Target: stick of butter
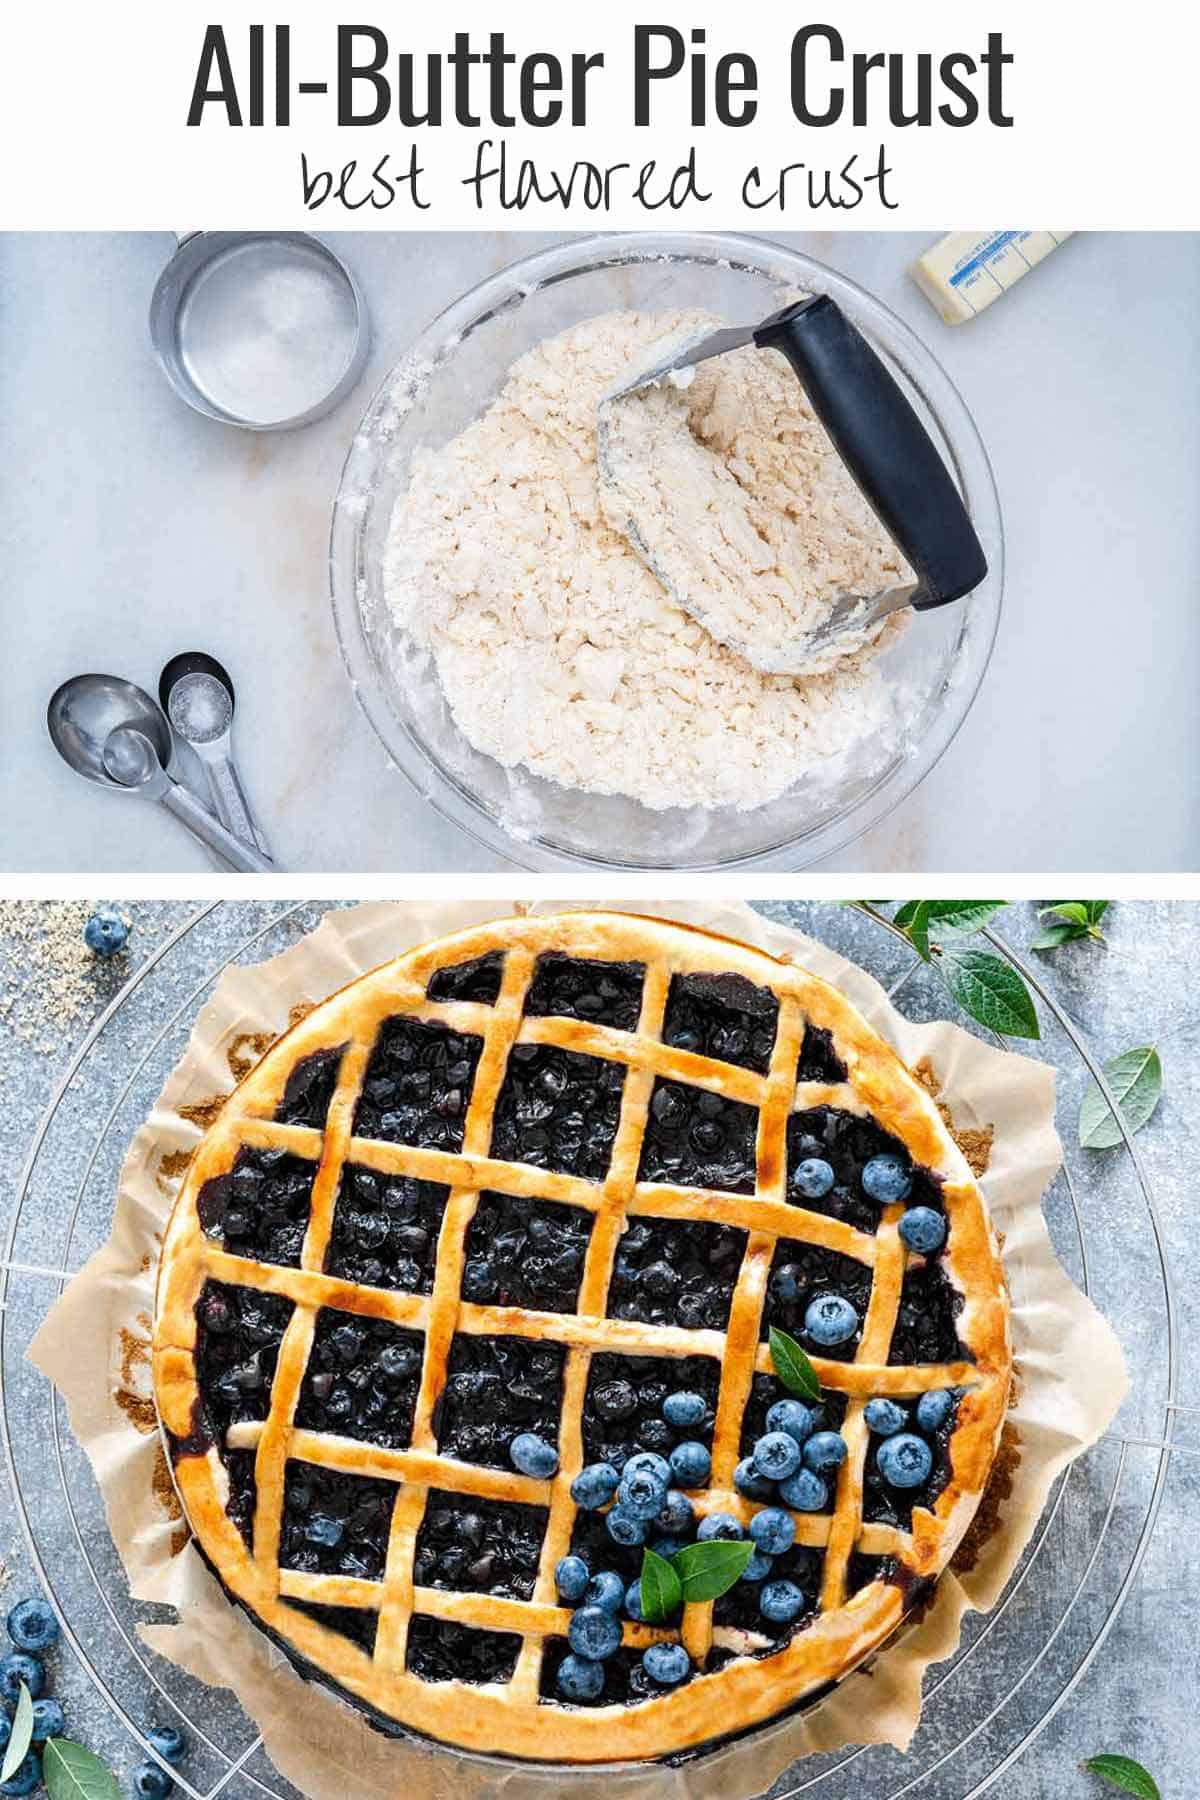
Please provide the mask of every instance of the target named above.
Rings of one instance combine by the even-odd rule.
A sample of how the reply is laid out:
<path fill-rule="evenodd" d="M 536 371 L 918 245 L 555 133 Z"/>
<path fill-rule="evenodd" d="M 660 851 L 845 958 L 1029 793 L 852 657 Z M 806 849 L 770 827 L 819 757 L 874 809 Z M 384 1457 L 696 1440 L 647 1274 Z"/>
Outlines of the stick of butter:
<path fill-rule="evenodd" d="M 988 233 L 966 232 L 950 234 L 931 247 L 910 269 L 914 279 L 947 324 L 959 324 L 977 315 L 1073 234 L 1066 231 L 1009 231 Z"/>

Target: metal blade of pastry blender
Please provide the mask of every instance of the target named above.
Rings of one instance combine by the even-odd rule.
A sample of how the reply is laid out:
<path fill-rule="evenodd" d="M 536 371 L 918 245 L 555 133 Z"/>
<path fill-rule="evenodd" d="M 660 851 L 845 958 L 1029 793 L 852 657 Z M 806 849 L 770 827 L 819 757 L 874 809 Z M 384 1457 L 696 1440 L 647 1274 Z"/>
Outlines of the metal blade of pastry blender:
<path fill-rule="evenodd" d="M 675 347 L 668 356 L 601 400 L 598 424 L 598 455 L 601 478 L 615 491 L 616 483 L 609 457 L 606 411 L 613 403 L 684 368 L 746 346 L 777 349 L 788 359 L 809 401 L 855 482 L 917 576 L 916 582 L 871 595 L 843 594 L 836 598 L 826 619 L 767 662 L 759 654 L 748 659 L 768 673 L 799 673 L 900 609 L 929 610 L 962 598 L 986 578 L 987 561 L 959 490 L 930 436 L 897 382 L 859 331 L 828 296 L 817 296 L 786 306 L 756 327 L 723 329 Z M 649 556 L 635 518 L 626 527 L 630 543 L 680 605 L 709 630 L 712 625 L 668 582 Z M 746 656 L 746 645 L 733 646 Z"/>

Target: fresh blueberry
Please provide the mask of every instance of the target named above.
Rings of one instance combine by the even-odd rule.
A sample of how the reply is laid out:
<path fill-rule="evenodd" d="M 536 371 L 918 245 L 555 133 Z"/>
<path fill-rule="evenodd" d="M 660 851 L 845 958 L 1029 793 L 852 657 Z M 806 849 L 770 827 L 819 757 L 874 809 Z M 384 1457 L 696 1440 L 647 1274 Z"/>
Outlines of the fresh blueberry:
<path fill-rule="evenodd" d="M 665 1501 L 654 1522 L 664 1531 L 671 1534 L 677 1534 L 689 1532 L 694 1522 L 694 1509 L 691 1501 L 685 1493 L 673 1488 L 668 1491 Z"/>
<path fill-rule="evenodd" d="M 113 909 L 103 908 L 93 913 L 86 921 L 83 934 L 86 947 L 98 956 L 107 959 L 123 949 L 129 937 L 130 929 L 123 917 Z"/>
<path fill-rule="evenodd" d="M 335 1548 L 340 1544 L 345 1532 L 345 1521 L 322 1514 L 316 1514 L 305 1525 L 304 1536 L 312 1544 L 327 1548 Z"/>
<path fill-rule="evenodd" d="M 803 1403 L 790 1397 L 775 1402 L 769 1408 L 765 1417 L 765 1426 L 768 1433 L 783 1432 L 794 1438 L 797 1443 L 803 1444 L 811 1434 L 815 1426 L 815 1412 Z"/>
<path fill-rule="evenodd" d="M 882 1205 L 893 1204 L 904 1200 L 912 1189 L 912 1172 L 901 1159 L 894 1154 L 884 1153 L 871 1158 L 863 1168 L 861 1179 L 862 1188 L 869 1198 Z"/>
<path fill-rule="evenodd" d="M 557 1689 L 561 1696 L 570 1701 L 584 1702 L 596 1699 L 604 1688 L 604 1672 L 602 1663 L 585 1659 L 577 1655 L 567 1654 L 559 1665 L 556 1676 Z"/>
<path fill-rule="evenodd" d="M 624 1595 L 624 1609 L 627 1617 L 635 1622 L 642 1622 L 641 1589 L 640 1579 L 631 1582 Z"/>
<path fill-rule="evenodd" d="M 617 1506 L 640 1520 L 653 1519 L 661 1509 L 666 1499 L 667 1487 L 649 1468 L 639 1467 L 631 1470 L 627 1464 L 616 1492 Z"/>
<path fill-rule="evenodd" d="M 702 1442 L 689 1440 L 678 1444 L 672 1451 L 669 1459 L 672 1477 L 683 1488 L 695 1489 L 707 1484 L 711 1471 L 711 1454 Z"/>
<path fill-rule="evenodd" d="M 573 1612 L 568 1629 L 568 1638 L 571 1648 L 578 1656 L 591 1661 L 602 1661 L 613 1654 L 619 1648 L 621 1641 L 621 1627 L 613 1613 L 599 1606 L 586 1605 Z"/>
<path fill-rule="evenodd" d="M 581 1599 L 589 1585 L 590 1575 L 586 1562 L 579 1555 L 569 1554 L 558 1560 L 555 1569 L 555 1583 L 560 1598 L 571 1604 Z"/>
<path fill-rule="evenodd" d="M 805 1329 L 812 1340 L 819 1345 L 829 1348 L 847 1342 L 855 1335 L 859 1325 L 858 1315 L 852 1304 L 842 1296 L 827 1293 L 818 1296 L 809 1304 L 805 1316 Z"/>
<path fill-rule="evenodd" d="M 521 1432 L 514 1437 L 509 1447 L 510 1459 L 518 1472 L 535 1479 L 548 1480 L 557 1472 L 559 1461 L 557 1449 L 533 1432 Z"/>
<path fill-rule="evenodd" d="M 764 1584 L 759 1595 L 759 1610 L 766 1619 L 779 1624 L 787 1624 L 796 1619 L 804 1608 L 805 1600 L 802 1590 L 793 1582 L 785 1580 L 774 1580 Z"/>
<path fill-rule="evenodd" d="M 39 1596 L 22 1600 L 11 1609 L 7 1618 L 8 1635 L 17 1650 L 29 1653 L 41 1653 L 51 1647 L 59 1638 L 60 1628 L 57 1617 L 47 1602 Z"/>
<path fill-rule="evenodd" d="M 751 1455 L 739 1461 L 734 1470 L 734 1485 L 738 1492 L 749 1498 L 769 1498 L 774 1490 L 772 1481 L 760 1474 Z"/>
<path fill-rule="evenodd" d="M 758 1438 L 754 1445 L 752 1454 L 755 1469 L 761 1476 L 774 1481 L 785 1480 L 795 1472 L 801 1462 L 801 1448 L 794 1437 L 783 1431 L 769 1432 Z"/>
<path fill-rule="evenodd" d="M 36 1743 L 42 1743 L 51 1738 L 61 1737 L 65 1733 L 66 1725 L 64 1710 L 59 1700 L 52 1698 L 42 1698 L 33 1703 L 33 1718 L 32 1741 Z"/>
<path fill-rule="evenodd" d="M 926 1255 L 936 1253 L 944 1245 L 946 1234 L 946 1222 L 942 1214 L 929 1207 L 919 1206 L 907 1210 L 900 1219 L 898 1229 L 901 1240 L 910 1251 Z"/>
<path fill-rule="evenodd" d="M 637 1451 L 626 1460 L 622 1470 L 622 1478 L 639 1471 L 647 1471 L 660 1481 L 665 1489 L 669 1486 L 671 1473 L 670 1466 L 664 1457 L 654 1452 L 641 1450 Z"/>
<path fill-rule="evenodd" d="M 625 1585 L 620 1576 L 611 1571 L 603 1570 L 592 1577 L 586 1587 L 584 1597 L 587 1603 L 615 1614 L 623 1604 L 625 1593 Z"/>
<path fill-rule="evenodd" d="M 617 1505 L 605 1515 L 605 1523 L 608 1534 L 617 1543 L 626 1547 L 633 1547 L 643 1544 L 648 1531 L 648 1521 Z"/>
<path fill-rule="evenodd" d="M 828 1162 L 819 1158 L 808 1158 L 798 1165 L 792 1176 L 792 1185 L 804 1199 L 821 1199 L 831 1191 L 835 1180 L 834 1170 Z"/>
<path fill-rule="evenodd" d="M 745 1534 L 739 1521 L 729 1513 L 718 1511 L 708 1515 L 701 1521 L 696 1534 L 698 1541 L 707 1541 L 715 1539 L 730 1540 L 741 1540 Z"/>
<path fill-rule="evenodd" d="M 772 1507 L 759 1512 L 750 1520 L 749 1533 L 759 1551 L 768 1556 L 781 1555 L 790 1548 L 795 1538 L 795 1523 L 791 1516 L 780 1508 Z"/>
<path fill-rule="evenodd" d="M 691 1669 L 690 1658 L 681 1643 L 656 1643 L 648 1648 L 643 1656 L 642 1666 L 650 1680 L 662 1687 L 673 1687 L 685 1680 Z"/>
<path fill-rule="evenodd" d="M 577 1506 L 587 1510 L 599 1510 L 614 1496 L 619 1480 L 618 1470 L 611 1464 L 604 1461 L 584 1466 L 571 1484 L 570 1493 Z"/>
<path fill-rule="evenodd" d="M 864 1410 L 865 1422 L 871 1431 L 882 1437 L 890 1436 L 901 1430 L 907 1422 L 907 1416 L 904 1409 L 893 1400 L 886 1398 L 874 1398 L 866 1403 Z"/>
<path fill-rule="evenodd" d="M 707 1409 L 707 1403 L 702 1395 L 689 1391 L 679 1391 L 666 1395 L 661 1408 L 663 1418 L 671 1425 L 680 1428 L 691 1428 L 703 1422 Z"/>
<path fill-rule="evenodd" d="M 757 1550 L 748 1561 L 740 1579 L 753 1584 L 763 1581 L 770 1572 L 773 1566 L 773 1559 L 768 1555 Z"/>
<path fill-rule="evenodd" d="M 146 1761 L 137 1766 L 133 1774 L 133 1791 L 142 1800 L 165 1800 L 174 1791 L 174 1782 L 171 1776 L 157 1763 Z"/>
<path fill-rule="evenodd" d="M 0 1794 L 7 1796 L 22 1796 L 30 1794 L 42 1783 L 42 1767 L 40 1757 L 31 1751 L 23 1760 L 14 1774 L 8 1781 L 0 1784 Z"/>
<path fill-rule="evenodd" d="M 803 1512 L 821 1512 L 828 1503 L 828 1491 L 826 1483 L 810 1469 L 802 1467 L 792 1477 L 780 1484 L 779 1497 L 788 1506 Z"/>
<path fill-rule="evenodd" d="M 845 1440 L 839 1432 L 823 1431 L 813 1435 L 804 1446 L 802 1454 L 805 1466 L 817 1474 L 825 1474 L 839 1467 L 846 1460 L 847 1448 Z"/>
<path fill-rule="evenodd" d="M 925 1440 L 911 1433 L 901 1433 L 883 1440 L 876 1453 L 876 1462 L 880 1473 L 890 1486 L 903 1489 L 918 1487 L 926 1481 L 932 1470 L 933 1462 L 932 1450 Z"/>
<path fill-rule="evenodd" d="M 172 1725 L 154 1725 L 147 1734 L 147 1740 L 151 1748 L 165 1761 L 173 1765 L 177 1764 L 183 1760 L 188 1750 L 188 1741 L 183 1731 Z"/>
<path fill-rule="evenodd" d="M 945 1423 L 954 1407 L 955 1399 L 953 1392 L 949 1390 L 935 1390 L 923 1394 L 917 1402 L 916 1411 L 916 1421 L 921 1430 L 928 1432 L 935 1432 Z"/>
<path fill-rule="evenodd" d="M 20 1684 L 24 1682 L 29 1691 L 31 1699 L 35 1699 L 42 1693 L 45 1683 L 45 1670 L 41 1660 L 27 1653 L 15 1652 L 0 1659 L 0 1696 L 13 1703 L 19 1698 Z"/>
<path fill-rule="evenodd" d="M 687 1540 L 676 1536 L 664 1536 L 651 1542 L 650 1547 L 654 1552 L 665 1560 L 669 1560 L 684 1548 Z"/>

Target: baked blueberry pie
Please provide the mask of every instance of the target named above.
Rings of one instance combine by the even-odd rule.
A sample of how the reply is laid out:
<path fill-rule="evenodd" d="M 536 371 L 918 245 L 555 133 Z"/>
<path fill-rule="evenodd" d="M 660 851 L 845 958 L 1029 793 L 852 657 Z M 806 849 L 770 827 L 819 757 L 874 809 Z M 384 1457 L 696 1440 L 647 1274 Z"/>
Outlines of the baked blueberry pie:
<path fill-rule="evenodd" d="M 983 1199 L 930 1098 L 840 994 L 796 966 L 703 932 L 632 916 L 578 913 L 498 922 L 418 949 L 360 979 L 315 1009 L 273 1047 L 231 1096 L 195 1153 L 165 1233 L 155 1319 L 154 1390 L 195 1540 L 224 1587 L 308 1675 L 332 1685 L 385 1729 L 409 1729 L 462 1748 L 559 1763 L 674 1757 L 811 1700 L 877 1649 L 939 1576 L 968 1526 L 988 1478 L 1008 1401 L 1011 1358 L 1006 1282 Z"/>

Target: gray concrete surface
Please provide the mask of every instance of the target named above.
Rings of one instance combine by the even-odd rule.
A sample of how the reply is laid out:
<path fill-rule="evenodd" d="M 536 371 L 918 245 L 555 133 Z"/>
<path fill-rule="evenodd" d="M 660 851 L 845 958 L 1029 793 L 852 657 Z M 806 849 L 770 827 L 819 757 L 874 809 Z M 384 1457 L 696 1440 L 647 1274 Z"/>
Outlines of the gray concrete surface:
<path fill-rule="evenodd" d="M 242 708 L 238 743 L 249 789 L 283 867 L 350 871 L 500 866 L 458 828 L 444 822 L 389 767 L 350 690 L 335 643 L 325 575 L 329 516 L 343 458 L 372 387 L 439 309 L 480 279 L 548 241 L 545 233 L 339 233 L 338 245 L 362 282 L 375 327 L 371 364 L 359 389 L 334 415 L 304 432 L 255 437 L 189 413 L 164 382 L 147 345 L 146 304 L 172 243 L 166 234 L 0 235 L 0 547 L 9 633 L 21 646 L 0 672 L 0 761 L 9 780 L 0 831 L 0 869 L 202 870 L 203 855 L 168 817 L 88 790 L 54 759 L 42 725 L 46 699 L 63 678 L 84 668 L 114 669 L 152 688 L 168 655 L 206 647 L 234 670 Z M 905 272 L 935 233 L 784 233 L 785 240 L 865 284 L 900 315 L 943 362 L 975 416 L 996 471 L 1009 545 L 1006 608 L 992 665 L 969 719 L 937 770 L 883 825 L 824 865 L 844 869 L 1195 870 L 1200 864 L 1200 707 L 1197 703 L 1200 425 L 1195 399 L 1200 368 L 1200 237 L 1181 233 L 1078 235 L 982 318 L 955 331 L 943 326 Z"/>
<path fill-rule="evenodd" d="M 910 1757 L 876 1752 L 802 1790 L 823 1800 L 920 1794 L 923 1800 L 964 1800 L 1019 1744 L 1069 1682 L 1100 1632 L 1135 1554 L 1158 1457 L 1134 1440 L 1162 1436 L 1166 1325 L 1163 1288 L 1146 1213 L 1124 1151 L 1089 1156 L 1070 1142 L 1085 1073 L 1045 1005 L 1043 1044 L 1028 1047 L 1060 1068 L 1061 1127 L 1088 1251 L 1090 1284 L 1123 1340 L 1134 1381 L 1118 1432 L 1076 1467 L 1027 1578 L 994 1622 L 974 1621 L 949 1681 L 932 1696 Z M 1195 1712 L 1200 1545 L 1195 1524 L 1200 1497 L 1200 1413 L 1178 1413 L 1180 1451 L 1169 1466 L 1159 1524 L 1111 1634 L 1051 1723 L 988 1790 L 1015 1800 L 1084 1800 L 1105 1791 L 1079 1770 L 1080 1759 L 1106 1749 L 1136 1756 L 1153 1771 L 1167 1800 L 1191 1800 L 1200 1788 Z M 17 1255 L 27 1263 L 74 1267 L 103 1238 L 122 1148 L 180 1047 L 209 973 L 229 955 L 251 960 L 291 942 L 323 909 L 307 905 L 291 916 L 275 902 L 219 906 L 163 957 L 110 1023 L 66 1094 L 44 1145 L 17 1235 Z M 1195 905 L 1129 902 L 1111 909 L 1108 948 L 1071 947 L 1037 963 L 1044 985 L 1102 1057 L 1146 1041 L 1158 1044 L 1167 1074 L 1162 1105 L 1137 1140 L 1173 1267 L 1180 1350 L 1180 1402 L 1194 1408 L 1200 1335 L 1200 1262 L 1195 1239 L 1196 1114 L 1200 1096 L 1200 1020 L 1193 981 L 1200 956 L 1200 910 Z M 4 1369 L 10 1428 L 33 1533 L 81 1643 L 133 1720 L 143 1725 L 169 1711 L 153 1680 L 235 1754 L 254 1743 L 233 1702 L 186 1684 L 153 1658 L 136 1665 L 114 1628 L 148 1614 L 129 1605 L 85 1465 L 63 1433 L 63 1464 L 82 1540 L 66 1519 L 44 1384 L 18 1358 L 55 1288 L 44 1276 L 12 1276 L 4 1319 Z M 0 932 L 0 991 L 16 992 L 18 1011 L 0 1026 L 0 1188 L 8 1216 L 29 1142 L 72 1049 L 122 978 L 156 955 L 195 910 L 188 903 L 134 902 L 132 947 L 122 969 L 97 967 L 85 1009 L 64 1023 L 49 1003 L 38 1050 L 28 1043 L 29 943 L 20 931 Z M 52 1685 L 66 1703 L 72 1732 L 110 1760 L 125 1788 L 138 1752 L 68 1647 L 56 1656 Z M 872 925 L 836 907 L 780 902 L 763 907 L 854 954 L 887 982 L 900 978 L 909 959 Z M 3 1606 L 36 1586 L 16 1509 L 6 1485 L 0 1491 L 0 1556 L 8 1571 Z M 1053 1231 L 1071 1271 L 1080 1274 L 1068 1191 L 1060 1180 L 1046 1203 Z M 899 1002 L 915 1017 L 953 1014 L 943 996 L 922 974 L 902 988 Z M 255 1754 L 222 1790 L 237 1800 L 282 1789 Z M 1032 909 L 1018 905 L 1001 917 L 1000 932 L 1018 950 L 1034 935 Z M 188 1768 L 198 1792 L 209 1792 L 226 1766 L 217 1754 L 199 1750 Z M 795 1793 L 819 1772 L 807 1764 L 775 1790 Z M 1079 1599 L 1070 1597 L 1096 1543 L 1102 1548 Z M 1016 1694 L 989 1723 L 988 1716 L 1019 1681 Z M 98 1575 L 87 1575 L 81 1542 Z"/>

